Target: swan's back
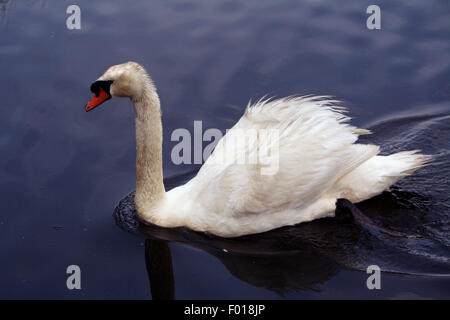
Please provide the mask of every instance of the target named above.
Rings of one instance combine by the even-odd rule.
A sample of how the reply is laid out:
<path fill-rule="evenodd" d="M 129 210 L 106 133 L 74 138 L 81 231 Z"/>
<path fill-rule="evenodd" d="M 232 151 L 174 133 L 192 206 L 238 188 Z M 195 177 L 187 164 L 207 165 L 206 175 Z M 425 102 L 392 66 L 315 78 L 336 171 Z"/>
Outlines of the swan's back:
<path fill-rule="evenodd" d="M 335 199 L 327 195 L 337 181 L 364 162 L 378 153 L 378 147 L 373 145 L 354 145 L 359 134 L 366 134 L 370 131 L 356 128 L 347 124 L 349 118 L 342 113 L 346 110 L 337 105 L 337 101 L 331 100 L 326 97 L 291 97 L 272 101 L 262 100 L 251 106 L 247 107 L 244 115 L 227 133 L 220 141 L 195 178 L 174 193 L 187 194 L 189 203 L 198 203 L 200 207 L 193 210 L 205 212 L 204 216 L 197 215 L 195 223 L 209 226 L 219 230 L 233 229 L 229 220 L 235 220 L 241 230 L 251 231 L 255 229 L 259 232 L 271 229 L 275 226 L 290 225 L 328 215 L 334 210 Z M 255 130 L 258 137 L 255 141 Z"/>

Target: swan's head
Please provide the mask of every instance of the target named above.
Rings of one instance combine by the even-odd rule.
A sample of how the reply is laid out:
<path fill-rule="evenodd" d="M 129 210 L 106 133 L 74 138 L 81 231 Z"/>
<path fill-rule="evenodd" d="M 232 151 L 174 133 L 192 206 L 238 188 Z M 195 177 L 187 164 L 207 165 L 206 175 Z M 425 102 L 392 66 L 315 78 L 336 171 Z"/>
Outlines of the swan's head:
<path fill-rule="evenodd" d="M 145 70 L 142 66 L 135 62 L 129 62 L 117 65 L 111 67 L 99 78 L 92 84 L 90 89 L 94 95 L 85 108 L 87 112 L 92 110 L 104 102 L 115 97 L 128 97 L 134 100 L 139 99 L 143 94 L 145 90 L 145 86 L 151 86 L 146 90 L 155 90 L 152 82 Z"/>

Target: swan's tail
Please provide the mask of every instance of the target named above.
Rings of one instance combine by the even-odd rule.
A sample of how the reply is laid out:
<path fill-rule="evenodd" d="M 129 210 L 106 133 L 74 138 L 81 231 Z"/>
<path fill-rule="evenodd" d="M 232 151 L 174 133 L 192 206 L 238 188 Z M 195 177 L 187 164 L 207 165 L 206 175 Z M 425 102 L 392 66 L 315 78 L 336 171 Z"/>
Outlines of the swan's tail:
<path fill-rule="evenodd" d="M 408 175 L 410 175 L 427 164 L 432 160 L 432 156 L 428 155 L 420 154 L 420 150 L 415 150 L 411 151 L 405 151 L 396 153 L 385 157 L 389 162 L 391 172 L 387 172 L 383 175 L 387 176 L 396 177 L 400 179 Z"/>
<path fill-rule="evenodd" d="M 338 183 L 336 190 L 341 190 L 338 195 L 342 198 L 346 198 L 355 203 L 368 199 L 382 193 L 399 180 L 413 173 L 431 161 L 432 156 L 420 154 L 418 149 L 411 151 L 405 151 L 386 156 L 375 156 L 366 161 L 341 179 Z"/>

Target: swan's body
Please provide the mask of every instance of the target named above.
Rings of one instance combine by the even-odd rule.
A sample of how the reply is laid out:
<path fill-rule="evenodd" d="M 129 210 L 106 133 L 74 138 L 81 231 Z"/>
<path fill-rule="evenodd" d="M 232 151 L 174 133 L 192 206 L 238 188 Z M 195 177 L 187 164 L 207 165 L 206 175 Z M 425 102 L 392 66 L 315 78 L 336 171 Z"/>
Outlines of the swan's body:
<path fill-rule="evenodd" d="M 342 114 L 344 109 L 325 97 L 294 97 L 270 101 L 260 101 L 252 106 L 248 106 L 243 116 L 236 124 L 219 142 L 196 176 L 186 184 L 166 192 L 163 185 L 162 162 L 162 134 L 161 113 L 159 99 L 152 81 L 140 65 L 132 62 L 112 67 L 100 78 L 100 82 L 111 82 L 110 96 L 128 96 L 133 100 L 136 116 L 137 162 L 137 181 L 135 203 L 139 216 L 146 221 L 165 227 L 185 226 L 193 230 L 207 232 L 225 237 L 232 237 L 266 231 L 283 226 L 295 224 L 333 215 L 337 198 L 346 198 L 353 202 L 359 202 L 379 194 L 398 180 L 424 165 L 429 157 L 412 151 L 402 152 L 387 156 L 378 156 L 379 146 L 356 144 L 359 135 L 371 132 L 348 125 L 349 118 Z M 251 137 L 255 131 L 262 130 L 268 135 L 252 144 L 236 144 L 234 137 Z M 256 159 L 260 153 L 267 155 L 263 163 L 245 163 L 244 159 Z M 270 172 L 263 173 L 264 169 L 275 169 Z"/>

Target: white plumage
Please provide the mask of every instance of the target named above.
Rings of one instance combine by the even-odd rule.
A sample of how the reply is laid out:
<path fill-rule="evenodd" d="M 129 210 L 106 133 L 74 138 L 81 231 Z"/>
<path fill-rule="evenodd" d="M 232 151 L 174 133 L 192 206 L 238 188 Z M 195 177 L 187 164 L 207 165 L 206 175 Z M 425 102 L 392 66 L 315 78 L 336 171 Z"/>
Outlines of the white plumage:
<path fill-rule="evenodd" d="M 370 134 L 368 130 L 356 128 L 347 123 L 349 119 L 343 113 L 345 109 L 337 105 L 337 101 L 322 97 L 291 97 L 272 101 L 262 100 L 252 106 L 248 106 L 243 116 L 236 124 L 220 141 L 211 155 L 194 178 L 185 185 L 167 192 L 168 211 L 176 210 L 177 204 L 182 203 L 189 206 L 178 207 L 187 219 L 186 223 L 191 229 L 207 231 L 224 236 L 235 236 L 266 231 L 283 226 L 295 224 L 334 215 L 336 198 L 346 198 L 353 202 L 359 202 L 379 194 L 405 175 L 410 174 L 425 163 L 428 157 L 410 152 L 403 152 L 388 156 L 377 156 L 380 147 L 373 145 L 355 144 L 359 134 Z M 239 163 L 239 157 L 246 155 L 247 159 L 260 149 L 270 149 L 266 143 L 247 149 L 235 148 L 233 135 L 241 135 L 256 129 L 274 130 L 279 133 L 278 158 L 278 171 L 272 175 L 261 174 L 261 165 Z M 226 163 L 222 162 L 226 154 L 235 157 L 228 156 Z"/>
<path fill-rule="evenodd" d="M 129 96 L 134 103 L 136 116 L 137 154 L 137 184 L 135 201 L 139 216 L 146 221 L 165 227 L 185 226 L 194 230 L 209 232 L 226 238 L 267 231 L 276 228 L 334 215 L 335 203 L 338 198 L 346 198 L 355 203 L 375 196 L 403 177 L 412 173 L 425 164 L 429 157 L 412 151 L 402 152 L 387 156 L 378 156 L 379 146 L 357 144 L 358 135 L 369 134 L 368 130 L 357 128 L 348 124 L 349 118 L 344 115 L 345 109 L 336 101 L 324 96 L 291 97 L 275 100 L 265 99 L 247 107 L 244 114 L 219 142 L 211 155 L 194 178 L 186 184 L 166 192 L 163 187 L 161 151 L 162 139 L 159 99 L 152 81 L 140 65 L 132 62 L 110 68 L 100 79 L 113 81 L 111 88 L 111 96 Z"/>

